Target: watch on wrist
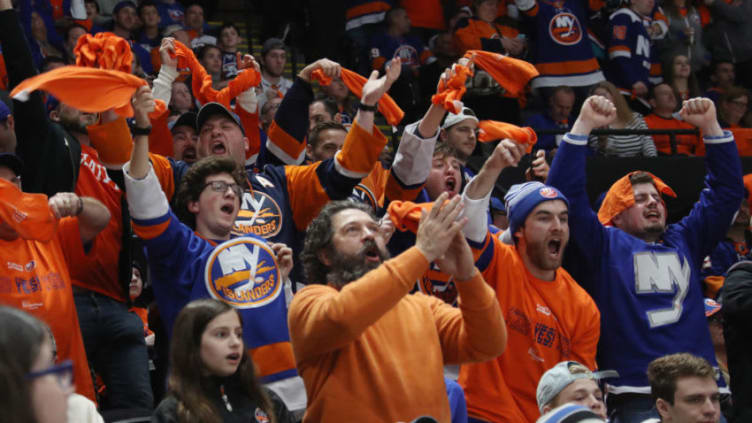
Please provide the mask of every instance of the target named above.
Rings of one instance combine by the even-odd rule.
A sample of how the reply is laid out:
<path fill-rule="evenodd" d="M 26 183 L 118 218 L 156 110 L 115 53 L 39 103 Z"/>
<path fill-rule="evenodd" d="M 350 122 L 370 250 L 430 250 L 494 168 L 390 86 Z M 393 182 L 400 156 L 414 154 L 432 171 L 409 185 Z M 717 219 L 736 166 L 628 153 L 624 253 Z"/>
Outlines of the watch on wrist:
<path fill-rule="evenodd" d="M 361 102 L 358 102 L 357 107 L 358 110 L 361 110 L 370 112 L 374 112 L 378 109 L 378 105 L 366 105 Z"/>
<path fill-rule="evenodd" d="M 134 136 L 149 136 L 152 130 L 152 126 L 145 127 L 145 128 L 134 125 L 132 129 Z"/>

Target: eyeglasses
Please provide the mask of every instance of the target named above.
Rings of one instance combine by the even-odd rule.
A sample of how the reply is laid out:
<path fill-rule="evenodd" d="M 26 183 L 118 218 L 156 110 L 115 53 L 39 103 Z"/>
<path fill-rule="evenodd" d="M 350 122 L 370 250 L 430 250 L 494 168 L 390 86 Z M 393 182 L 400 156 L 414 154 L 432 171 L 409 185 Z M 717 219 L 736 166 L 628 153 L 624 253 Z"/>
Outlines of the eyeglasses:
<path fill-rule="evenodd" d="M 211 187 L 212 190 L 219 193 L 225 193 L 229 186 L 233 191 L 237 197 L 241 197 L 243 193 L 242 187 L 236 183 L 228 183 L 224 181 L 212 181 L 205 184 L 202 188 L 202 190 L 207 188 L 205 187 Z"/>
<path fill-rule="evenodd" d="M 66 360 L 57 365 L 52 366 L 44 370 L 28 373 L 26 377 L 29 380 L 36 379 L 50 374 L 55 375 L 58 383 L 61 388 L 66 389 L 70 388 L 73 383 L 73 362 L 70 360 Z"/>

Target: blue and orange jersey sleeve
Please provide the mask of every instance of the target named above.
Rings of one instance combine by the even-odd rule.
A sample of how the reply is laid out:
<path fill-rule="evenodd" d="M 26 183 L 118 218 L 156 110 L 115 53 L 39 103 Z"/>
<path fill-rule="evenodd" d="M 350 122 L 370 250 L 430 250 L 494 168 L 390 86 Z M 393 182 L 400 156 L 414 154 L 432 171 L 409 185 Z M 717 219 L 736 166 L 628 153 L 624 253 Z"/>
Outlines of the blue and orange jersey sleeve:
<path fill-rule="evenodd" d="M 308 128 L 308 106 L 313 100 L 313 93 L 311 84 L 297 77 L 293 84 L 284 97 L 269 128 L 265 144 L 261 145 L 257 164 L 257 168 L 263 168 L 266 164 L 281 165 L 301 165 L 305 156 L 305 145 Z"/>

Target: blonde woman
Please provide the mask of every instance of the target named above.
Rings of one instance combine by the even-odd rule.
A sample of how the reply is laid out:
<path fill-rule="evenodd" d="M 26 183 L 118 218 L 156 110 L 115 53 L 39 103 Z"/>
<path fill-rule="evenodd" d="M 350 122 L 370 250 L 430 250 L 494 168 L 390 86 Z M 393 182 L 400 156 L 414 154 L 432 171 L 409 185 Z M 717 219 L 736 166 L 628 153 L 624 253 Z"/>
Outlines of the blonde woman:
<path fill-rule="evenodd" d="M 603 155 L 615 157 L 656 157 L 657 153 L 653 138 L 649 135 L 628 134 L 630 135 L 603 135 L 590 137 L 590 147 Z M 642 115 L 632 111 L 624 98 L 612 83 L 605 81 L 599 83 L 591 90 L 591 94 L 603 96 L 612 102 L 617 110 L 617 119 L 609 125 L 607 129 L 635 129 L 639 130 L 648 129 Z"/>

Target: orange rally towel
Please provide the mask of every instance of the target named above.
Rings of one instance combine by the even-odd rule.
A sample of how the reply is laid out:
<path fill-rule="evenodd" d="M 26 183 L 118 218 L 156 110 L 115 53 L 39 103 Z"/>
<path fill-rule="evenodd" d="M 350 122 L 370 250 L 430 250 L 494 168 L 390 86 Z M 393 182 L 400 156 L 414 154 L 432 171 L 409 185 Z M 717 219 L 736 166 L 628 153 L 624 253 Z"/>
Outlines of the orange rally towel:
<path fill-rule="evenodd" d="M 487 142 L 499 139 L 510 139 L 519 144 L 527 145 L 527 153 L 531 153 L 533 145 L 537 142 L 537 136 L 534 130 L 529 127 L 519 127 L 515 125 L 503 122 L 488 120 L 479 121 L 479 133 L 478 140 L 482 142 Z"/>
<path fill-rule="evenodd" d="M 421 212 L 424 211 L 427 213 L 432 209 L 434 203 L 415 203 L 408 201 L 392 201 L 388 207 L 387 214 L 397 230 L 403 232 L 410 231 L 416 234 L 421 216 Z"/>
<path fill-rule="evenodd" d="M 110 32 L 102 32 L 95 35 L 85 34 L 80 37 L 74 49 L 74 53 L 76 57 L 76 65 L 80 66 L 121 71 L 130 74 L 132 70 L 133 55 L 128 41 Z"/>
<path fill-rule="evenodd" d="M 131 98 L 139 86 L 147 85 L 146 81 L 133 75 L 115 70 L 108 70 L 76 66 L 66 66 L 26 79 L 15 87 L 11 93 L 11 97 L 20 101 L 26 101 L 31 91 L 42 90 L 49 92 L 65 104 L 82 111 L 92 113 L 97 113 L 112 109 L 120 115 L 126 117 L 133 117 L 133 110 L 131 106 Z"/>
<path fill-rule="evenodd" d="M 514 97 L 518 97 L 523 94 L 524 89 L 530 80 L 540 74 L 531 63 L 499 54 L 480 50 L 468 50 L 464 57 L 469 58 L 478 66 L 490 74 L 492 78 L 496 81 L 510 94 Z"/>
<path fill-rule="evenodd" d="M 20 237 L 27 240 L 48 241 L 55 235 L 57 228 L 57 220 L 49 207 L 47 196 L 42 194 L 27 194 L 20 191 L 16 185 L 4 179 L 0 179 L 0 222 L 6 223 L 18 233 Z"/>
<path fill-rule="evenodd" d="M 261 74 L 252 68 L 248 68 L 239 73 L 233 80 L 229 82 L 228 86 L 219 91 L 212 88 L 212 81 L 211 77 L 197 59 L 192 50 L 178 41 L 175 41 L 175 56 L 178 61 L 177 69 L 190 68 L 192 76 L 192 90 L 195 97 L 202 105 L 211 102 L 217 102 L 225 106 L 228 110 L 232 110 L 230 103 L 232 99 L 236 98 L 239 94 L 248 89 L 259 85 L 261 81 Z"/>
<path fill-rule="evenodd" d="M 378 110 L 385 118 L 389 124 L 394 126 L 398 124 L 404 116 L 404 112 L 400 108 L 388 94 L 384 94 L 378 103 Z M 362 88 L 368 80 L 364 77 L 354 72 L 341 67 L 341 79 L 351 92 L 359 99 L 362 95 Z M 325 75 L 320 69 L 316 69 L 312 73 L 311 77 L 322 85 L 327 87 L 333 80 Z"/>
<path fill-rule="evenodd" d="M 598 218 L 602 225 L 610 225 L 613 218 L 623 211 L 634 205 L 634 192 L 629 177 L 639 171 L 633 171 L 616 181 L 609 189 L 598 212 Z M 651 176 L 658 192 L 675 198 L 678 195 L 666 184 L 662 180 L 651 173 L 645 172 Z"/>
<path fill-rule="evenodd" d="M 441 106 L 446 110 L 455 114 L 459 114 L 462 107 L 461 99 L 466 91 L 465 83 L 468 76 L 472 75 L 472 71 L 467 67 L 459 64 L 455 66 L 455 74 L 447 81 L 441 80 L 437 89 L 437 93 L 433 95 L 431 100 L 433 104 Z"/>

